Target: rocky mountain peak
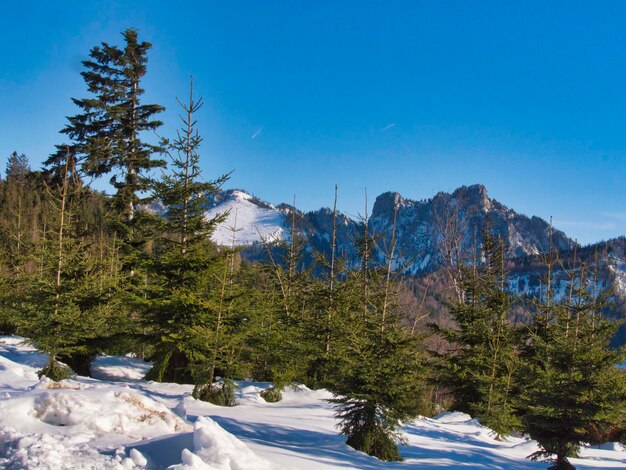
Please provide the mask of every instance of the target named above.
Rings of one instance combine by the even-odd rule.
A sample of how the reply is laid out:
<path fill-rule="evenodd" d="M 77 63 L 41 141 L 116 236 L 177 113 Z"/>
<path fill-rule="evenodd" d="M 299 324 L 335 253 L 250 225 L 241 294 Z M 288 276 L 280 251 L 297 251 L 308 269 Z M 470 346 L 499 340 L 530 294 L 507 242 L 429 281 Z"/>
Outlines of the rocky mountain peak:
<path fill-rule="evenodd" d="M 385 192 L 378 196 L 375 201 L 372 211 L 371 217 L 377 217 L 384 214 L 393 214 L 394 208 L 396 204 L 402 205 L 405 201 L 403 197 L 399 193 L 395 192 Z"/>
<path fill-rule="evenodd" d="M 451 195 L 451 197 L 462 205 L 478 208 L 484 212 L 489 212 L 492 207 L 492 202 L 488 195 L 487 188 L 482 184 L 476 184 L 468 186 L 462 186 L 454 191 Z"/>

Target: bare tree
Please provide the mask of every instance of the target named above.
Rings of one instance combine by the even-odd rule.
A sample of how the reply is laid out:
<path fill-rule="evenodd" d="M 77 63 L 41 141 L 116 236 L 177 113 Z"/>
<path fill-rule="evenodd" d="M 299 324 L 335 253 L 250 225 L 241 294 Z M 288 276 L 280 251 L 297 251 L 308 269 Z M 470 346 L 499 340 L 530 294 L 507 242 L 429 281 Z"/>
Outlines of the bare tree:
<path fill-rule="evenodd" d="M 451 288 L 455 301 L 463 303 L 463 291 L 462 286 L 463 272 L 462 268 L 468 257 L 465 240 L 468 224 L 467 219 L 460 212 L 460 205 L 458 200 L 446 200 L 436 205 L 434 209 L 435 226 L 435 238 L 441 258 L 446 276 Z"/>

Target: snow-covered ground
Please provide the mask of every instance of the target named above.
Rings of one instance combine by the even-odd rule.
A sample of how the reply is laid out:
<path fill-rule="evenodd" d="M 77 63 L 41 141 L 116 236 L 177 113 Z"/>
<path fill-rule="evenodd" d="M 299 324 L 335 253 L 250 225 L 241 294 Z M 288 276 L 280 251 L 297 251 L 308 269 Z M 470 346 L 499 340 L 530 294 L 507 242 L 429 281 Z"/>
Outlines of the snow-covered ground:
<path fill-rule="evenodd" d="M 196 469 L 251 470 L 280 469 L 367 469 L 390 468 L 544 469 L 548 464 L 524 460 L 538 448 L 533 441 L 517 437 L 501 442 L 494 440 L 490 431 L 463 413 L 446 413 L 434 418 L 421 418 L 406 424 L 403 431 L 407 443 L 400 447 L 406 461 L 386 464 L 348 447 L 337 432 L 331 404 L 324 400 L 331 396 L 325 391 L 313 391 L 302 386 L 287 390 L 282 402 L 267 404 L 258 394 L 270 384 L 240 381 L 237 394 L 238 406 L 230 408 L 216 406 L 192 399 L 190 386 L 147 382 L 139 379 L 149 365 L 130 357 L 100 357 L 94 365 L 95 379 L 81 377 L 59 383 L 37 379 L 36 371 L 47 359 L 19 337 L 0 337 L 0 469 L 134 469 L 138 468 L 188 470 Z M 578 469 L 626 468 L 626 451 L 618 444 L 610 443 L 597 448 L 584 448 L 581 459 L 571 459 Z"/>

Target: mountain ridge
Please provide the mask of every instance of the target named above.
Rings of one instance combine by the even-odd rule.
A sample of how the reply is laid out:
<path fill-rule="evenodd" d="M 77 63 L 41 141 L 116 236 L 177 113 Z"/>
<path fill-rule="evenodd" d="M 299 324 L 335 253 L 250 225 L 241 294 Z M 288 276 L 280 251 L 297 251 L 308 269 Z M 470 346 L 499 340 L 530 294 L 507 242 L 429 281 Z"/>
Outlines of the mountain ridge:
<path fill-rule="evenodd" d="M 506 241 L 508 257 L 531 255 L 546 252 L 550 249 L 550 242 L 558 251 L 572 249 L 577 244 L 562 232 L 551 228 L 548 222 L 536 216 L 529 217 L 518 213 L 490 197 L 485 186 L 480 183 L 468 186 L 462 186 L 450 193 L 439 192 L 430 198 L 418 201 L 403 197 L 400 193 L 392 191 L 383 193 L 376 198 L 368 222 L 369 230 L 384 239 L 389 237 L 394 217 L 394 209 L 397 203 L 396 237 L 398 241 L 398 249 L 405 261 L 415 260 L 407 274 L 415 274 L 438 269 L 442 264 L 438 241 L 442 236 L 442 225 L 453 217 L 459 218 L 463 245 L 465 249 L 482 241 L 482 233 L 488 225 L 494 233 Z M 252 246 L 258 243 L 288 241 L 291 228 L 290 218 L 293 207 L 285 203 L 274 206 L 239 189 L 232 189 L 219 193 L 211 202 L 206 217 L 212 217 L 223 212 L 228 212 L 226 221 L 218 227 L 212 239 L 219 245 L 233 245 L 233 227 L 237 230 L 234 244 L 244 246 L 244 252 L 258 253 Z M 332 210 L 326 207 L 306 212 L 296 210 L 298 220 L 296 230 L 319 251 L 326 252 L 330 249 L 323 244 L 329 241 L 332 228 Z M 340 253 L 349 258 L 357 256 L 353 242 L 363 234 L 363 220 L 356 220 L 338 210 L 338 233 L 337 240 Z M 255 259 L 254 253 L 250 258 Z"/>

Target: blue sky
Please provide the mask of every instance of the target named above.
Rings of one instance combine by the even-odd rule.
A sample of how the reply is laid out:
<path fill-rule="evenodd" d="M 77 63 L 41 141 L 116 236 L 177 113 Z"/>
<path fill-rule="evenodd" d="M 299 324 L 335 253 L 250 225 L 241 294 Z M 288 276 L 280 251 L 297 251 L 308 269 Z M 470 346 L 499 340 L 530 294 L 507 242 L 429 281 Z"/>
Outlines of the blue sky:
<path fill-rule="evenodd" d="M 295 193 L 298 207 L 305 210 L 331 205 L 334 184 L 340 185 L 339 208 L 353 215 L 362 212 L 364 187 L 371 197 L 391 189 L 415 200 L 481 181 L 492 197 L 522 213 L 555 219 L 555 225 L 584 244 L 626 233 L 626 2 L 370 1 L 121 2 L 25 1 L 0 4 L 3 32 L 0 36 L 0 166 L 12 150 L 26 153 L 36 167 L 62 138 L 58 133 L 74 110 L 70 97 L 86 97 L 80 62 L 98 42 L 119 43 L 123 28 L 137 27 L 142 39 L 152 42 L 145 99 L 168 107 L 160 134 L 171 136 L 178 125 L 176 96 L 185 97 L 190 74 L 195 77 L 197 90 L 207 103 L 197 118 L 205 141 L 202 154 L 207 178 L 235 170 L 226 187 L 241 187 L 272 203 L 291 201 Z"/>

